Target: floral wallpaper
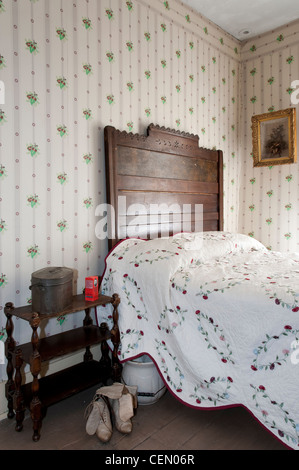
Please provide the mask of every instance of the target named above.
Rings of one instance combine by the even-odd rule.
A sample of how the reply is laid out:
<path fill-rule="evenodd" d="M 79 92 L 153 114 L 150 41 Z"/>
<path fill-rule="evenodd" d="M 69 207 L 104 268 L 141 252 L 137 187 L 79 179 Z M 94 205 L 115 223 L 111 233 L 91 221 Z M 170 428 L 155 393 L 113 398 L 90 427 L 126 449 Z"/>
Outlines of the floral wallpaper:
<path fill-rule="evenodd" d="M 150 123 L 199 134 L 202 147 L 223 149 L 225 172 L 225 229 L 238 230 L 238 191 L 241 161 L 238 132 L 240 86 L 239 82 L 240 56 L 239 42 L 178 1 L 106 0 L 0 0 L 0 79 L 5 86 L 5 102 L 0 105 L 0 340 L 6 340 L 4 306 L 10 300 L 18 307 L 31 302 L 30 282 L 32 272 L 50 265 L 71 267 L 78 272 L 77 293 L 82 292 L 86 275 L 102 274 L 108 244 L 95 238 L 96 206 L 105 201 L 104 154 L 103 129 L 107 124 L 129 132 L 144 133 Z M 75 327 L 82 322 L 80 314 L 48 321 L 40 334 L 47 335 Z M 18 343 L 30 341 L 31 331 L 26 322 L 15 320 L 14 337 Z M 5 379 L 6 373 L 0 369 L 1 378 Z"/>
<path fill-rule="evenodd" d="M 242 180 L 240 194 L 240 231 L 252 235 L 266 245 L 269 249 L 290 252 L 299 251 L 299 174 L 298 157 L 297 163 L 277 166 L 253 168 L 252 151 L 251 116 L 293 107 L 297 108 L 297 128 L 298 130 L 299 110 L 298 105 L 292 104 L 292 94 L 295 90 L 291 83 L 299 79 L 299 22 L 297 21 L 286 26 L 249 41 L 243 45 L 241 50 L 242 70 L 242 130 L 240 134 L 244 143 L 240 144 L 244 150 L 244 161 L 242 167 Z M 297 130 L 297 143 L 299 142 Z"/>
<path fill-rule="evenodd" d="M 291 107 L 292 81 L 299 79 L 299 53 L 298 22 L 241 44 L 212 23 L 177 0 L 131 0 L 0 0 L 0 88 L 5 86 L 5 100 L 0 92 L 0 341 L 6 340 L 4 306 L 10 300 L 18 307 L 31 302 L 31 273 L 47 266 L 68 266 L 77 271 L 76 289 L 78 294 L 83 290 L 85 276 L 103 273 L 107 242 L 96 239 L 95 228 L 98 219 L 95 215 L 96 206 L 105 201 L 105 176 L 103 130 L 107 124 L 131 132 L 144 133 L 150 123 L 198 134 L 201 146 L 222 149 L 224 153 L 224 229 L 252 235 L 271 249 L 283 251 L 298 251 L 299 203 L 299 164 L 252 168 L 251 115 Z M 40 334 L 49 335 L 81 325 L 82 315 L 77 314 L 48 321 Z M 29 341 L 32 329 L 24 322 L 16 320 L 14 334 L 17 344 Z M 5 367 L 0 365 L 0 380 L 6 380 Z"/>

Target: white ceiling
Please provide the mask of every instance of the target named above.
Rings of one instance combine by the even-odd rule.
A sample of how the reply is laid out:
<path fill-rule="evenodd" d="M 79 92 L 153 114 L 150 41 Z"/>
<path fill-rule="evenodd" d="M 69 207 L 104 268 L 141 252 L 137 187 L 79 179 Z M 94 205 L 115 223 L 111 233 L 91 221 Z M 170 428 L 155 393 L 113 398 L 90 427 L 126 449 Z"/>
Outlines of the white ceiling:
<path fill-rule="evenodd" d="M 241 41 L 258 35 L 267 32 L 291 22 L 299 18 L 299 0 L 182 0 L 182 2 L 201 14 Z M 249 30 L 248 34 L 241 33 Z"/>

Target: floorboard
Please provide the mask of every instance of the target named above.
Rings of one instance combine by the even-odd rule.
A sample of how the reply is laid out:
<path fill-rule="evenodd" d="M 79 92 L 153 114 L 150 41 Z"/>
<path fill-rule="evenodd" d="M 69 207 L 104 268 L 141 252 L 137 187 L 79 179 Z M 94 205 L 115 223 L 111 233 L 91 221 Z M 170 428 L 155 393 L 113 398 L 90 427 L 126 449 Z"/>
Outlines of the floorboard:
<path fill-rule="evenodd" d="M 238 407 L 222 410 L 195 410 L 185 406 L 179 402 L 168 392 L 155 404 L 147 405 L 139 405 L 133 418 L 133 430 L 131 434 L 125 436 L 114 429 L 111 440 L 107 443 L 103 443 L 95 436 L 88 436 L 85 430 L 85 410 L 92 399 L 97 387 L 80 393 L 49 407 L 43 421 L 40 441 L 32 442 L 32 425 L 30 415 L 26 413 L 23 430 L 19 433 L 14 430 L 15 421 L 6 419 L 0 421 L 0 450 L 101 450 L 105 451 L 158 450 L 184 450 L 188 451 L 207 450 L 288 450 L 285 446 L 260 425 L 245 408 Z"/>

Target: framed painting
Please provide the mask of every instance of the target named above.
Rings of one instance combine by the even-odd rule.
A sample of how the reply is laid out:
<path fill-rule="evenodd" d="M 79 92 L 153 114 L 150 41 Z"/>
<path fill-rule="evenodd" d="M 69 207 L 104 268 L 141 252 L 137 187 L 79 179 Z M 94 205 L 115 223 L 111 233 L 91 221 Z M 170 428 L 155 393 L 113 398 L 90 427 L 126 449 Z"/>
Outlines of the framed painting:
<path fill-rule="evenodd" d="M 296 108 L 288 108 L 288 109 L 252 116 L 252 126 L 253 158 L 253 167 L 295 163 L 297 159 L 296 138 Z"/>

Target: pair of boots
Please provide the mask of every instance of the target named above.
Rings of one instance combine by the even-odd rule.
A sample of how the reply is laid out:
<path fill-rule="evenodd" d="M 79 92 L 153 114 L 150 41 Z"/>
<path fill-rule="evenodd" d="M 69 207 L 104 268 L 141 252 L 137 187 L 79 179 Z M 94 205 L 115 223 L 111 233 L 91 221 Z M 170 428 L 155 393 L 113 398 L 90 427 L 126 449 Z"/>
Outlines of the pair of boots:
<path fill-rule="evenodd" d="M 92 435 L 96 434 L 99 439 L 103 442 L 108 442 L 112 435 L 112 423 L 110 415 L 110 409 L 113 411 L 115 427 L 120 433 L 129 434 L 132 430 L 132 425 L 131 418 L 134 414 L 134 408 L 137 408 L 137 387 L 129 386 L 116 382 L 109 386 L 104 386 L 97 390 L 94 399 L 87 408 L 87 415 L 86 430 L 87 434 Z"/>

